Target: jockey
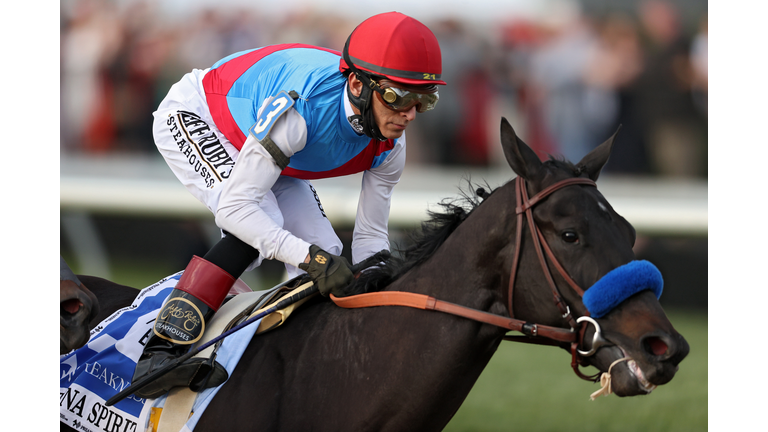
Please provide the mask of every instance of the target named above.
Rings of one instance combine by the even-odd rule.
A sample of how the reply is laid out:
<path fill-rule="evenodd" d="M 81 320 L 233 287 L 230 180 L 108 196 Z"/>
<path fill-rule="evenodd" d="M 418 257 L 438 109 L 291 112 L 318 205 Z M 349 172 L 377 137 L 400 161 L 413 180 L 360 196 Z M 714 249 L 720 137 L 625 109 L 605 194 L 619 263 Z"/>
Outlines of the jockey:
<path fill-rule="evenodd" d="M 183 355 L 201 337 L 205 322 L 210 320 L 239 276 L 269 258 L 283 261 L 290 277 L 306 272 L 324 296 L 343 296 L 353 276 L 348 261 L 340 256 L 343 245 L 336 235 L 309 180 L 363 173 L 352 243 L 352 261 L 356 263 L 389 248 L 388 221 L 391 195 L 405 164 L 405 130 L 418 114 L 433 109 L 438 100 L 437 85 L 446 85 L 441 79 L 441 53 L 436 37 L 424 24 L 399 12 L 378 14 L 362 22 L 350 35 L 342 52 L 301 44 L 273 45 L 230 55 L 205 70 L 193 70 L 172 87 L 154 115 L 153 133 L 156 145 L 170 167 L 186 188 L 212 211 L 224 237 L 203 257 L 194 256 L 158 315 L 153 331 L 137 364 L 132 383 Z M 213 371 L 202 361 L 185 363 L 136 393 L 138 397 L 156 398 L 176 386 L 187 386 L 197 391 L 226 381 L 226 372 L 216 363 Z"/>

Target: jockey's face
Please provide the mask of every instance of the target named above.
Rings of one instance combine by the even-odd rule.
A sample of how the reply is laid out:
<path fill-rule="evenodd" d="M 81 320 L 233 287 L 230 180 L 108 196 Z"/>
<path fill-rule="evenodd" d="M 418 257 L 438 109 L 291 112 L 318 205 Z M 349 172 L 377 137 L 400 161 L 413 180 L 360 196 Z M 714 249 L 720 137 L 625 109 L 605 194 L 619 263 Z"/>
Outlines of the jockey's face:
<path fill-rule="evenodd" d="M 409 123 L 414 120 L 417 112 L 416 105 L 407 110 L 400 112 L 392 110 L 382 103 L 377 97 L 373 97 L 372 104 L 375 118 L 378 126 L 384 138 L 393 139 L 401 137 Z"/>
<path fill-rule="evenodd" d="M 376 97 L 372 97 L 372 106 L 375 119 L 381 133 L 386 139 L 395 139 L 401 137 L 409 123 L 415 119 L 417 110 L 416 105 L 405 111 L 400 112 L 392 110 L 385 105 Z M 348 82 L 353 93 L 358 97 L 362 89 L 362 84 L 353 73 L 349 77 Z M 358 114 L 360 114 L 358 110 L 353 105 L 353 110 Z"/>

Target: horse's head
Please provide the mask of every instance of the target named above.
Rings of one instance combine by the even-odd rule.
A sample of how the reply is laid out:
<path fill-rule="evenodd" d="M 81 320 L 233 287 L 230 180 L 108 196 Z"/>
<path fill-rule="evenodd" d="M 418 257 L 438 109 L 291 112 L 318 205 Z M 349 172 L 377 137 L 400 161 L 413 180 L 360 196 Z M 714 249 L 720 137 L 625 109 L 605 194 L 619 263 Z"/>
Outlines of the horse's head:
<path fill-rule="evenodd" d="M 89 340 L 89 322 L 98 314 L 99 306 L 97 299 L 78 279 L 61 257 L 60 262 L 60 354 L 64 354 L 82 346 Z"/>
<path fill-rule="evenodd" d="M 617 214 L 591 181 L 596 181 L 610 154 L 615 135 L 596 148 L 576 164 L 551 159 L 543 163 L 530 148 L 518 138 L 506 119 L 502 119 L 501 138 L 506 159 L 519 177 L 519 190 L 514 192 L 515 181 L 502 188 L 505 194 L 516 194 L 519 253 L 510 249 L 503 259 L 513 268 L 507 301 L 510 314 L 516 318 L 543 325 L 578 329 L 585 334 L 574 358 L 584 366 L 590 364 L 604 372 L 611 371 L 613 392 L 621 397 L 649 393 L 655 386 L 669 382 L 677 371 L 678 363 L 688 354 L 689 346 L 668 320 L 654 293 L 660 294 L 660 274 L 657 287 L 642 277 L 640 282 L 629 280 L 636 276 L 629 270 L 641 266 L 643 271 L 658 272 L 650 263 L 634 261 L 635 230 L 624 218 Z M 601 311 L 588 310 L 583 297 L 591 286 L 593 290 L 586 304 Z M 605 344 L 593 351 L 592 343 L 596 340 Z M 542 272 L 551 274 L 551 281 L 542 276 Z M 565 348 L 571 350 L 570 344 L 561 344 Z"/>

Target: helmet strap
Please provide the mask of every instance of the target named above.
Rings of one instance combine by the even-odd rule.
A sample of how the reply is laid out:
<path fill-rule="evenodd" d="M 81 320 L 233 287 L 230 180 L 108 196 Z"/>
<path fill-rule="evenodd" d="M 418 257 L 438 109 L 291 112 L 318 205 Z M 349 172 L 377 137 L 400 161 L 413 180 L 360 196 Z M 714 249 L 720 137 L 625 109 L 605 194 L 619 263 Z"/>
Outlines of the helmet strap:
<path fill-rule="evenodd" d="M 348 47 L 351 36 L 351 34 L 345 44 L 343 55 L 345 62 L 355 76 L 363 85 L 359 96 L 355 96 L 351 90 L 351 86 L 347 85 L 347 94 L 350 101 L 360 112 L 360 115 L 351 116 L 349 120 L 354 126 L 355 120 L 362 126 L 362 132 L 369 137 L 381 141 L 388 140 L 381 133 L 376 123 L 372 107 L 371 107 L 373 96 L 373 87 L 375 83 L 368 74 L 358 69 L 351 61 L 348 54 Z"/>

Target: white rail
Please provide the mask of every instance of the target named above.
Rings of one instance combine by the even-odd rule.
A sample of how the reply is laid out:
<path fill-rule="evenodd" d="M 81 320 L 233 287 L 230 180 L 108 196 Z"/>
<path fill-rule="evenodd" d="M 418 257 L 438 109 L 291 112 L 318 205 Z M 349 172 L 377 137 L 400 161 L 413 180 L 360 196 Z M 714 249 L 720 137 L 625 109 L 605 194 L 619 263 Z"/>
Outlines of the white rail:
<path fill-rule="evenodd" d="M 61 156 L 60 208 L 62 212 L 75 211 L 97 214 L 112 214 L 190 218 L 213 218 L 208 209 L 190 195 L 173 176 L 163 162 L 153 158 L 86 159 Z M 615 177 L 605 174 L 598 180 L 598 187 L 617 212 L 631 222 L 639 233 L 662 235 L 708 235 L 707 181 Z M 477 170 L 409 166 L 393 196 L 390 220 L 393 227 L 411 227 L 426 219 L 428 209 L 435 210 L 437 203 L 444 199 L 459 196 L 459 188 L 467 186 L 467 179 L 496 188 L 515 176 L 509 169 Z M 329 218 L 334 225 L 354 223 L 361 176 L 357 175 L 314 182 Z"/>

